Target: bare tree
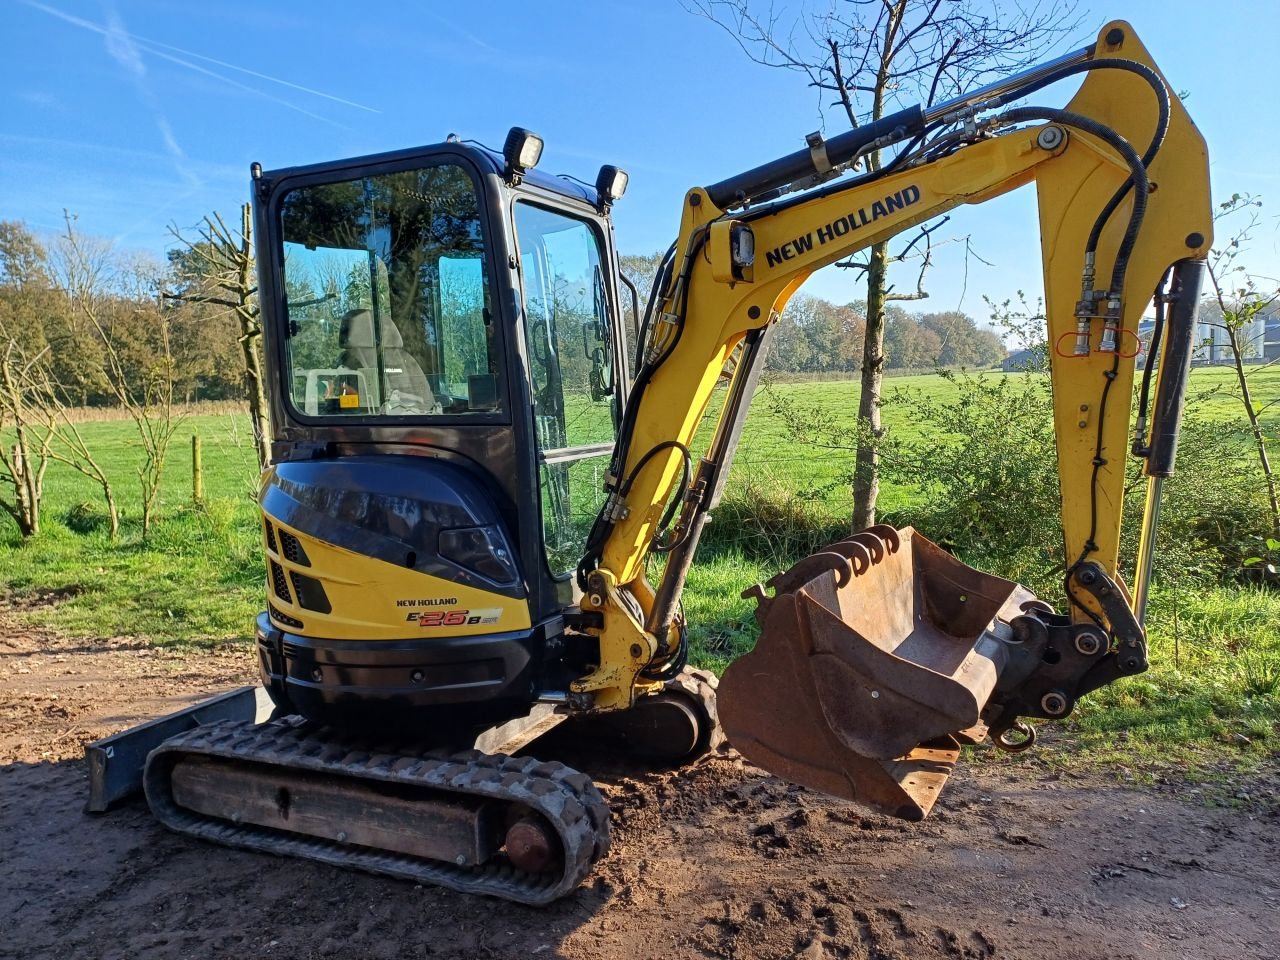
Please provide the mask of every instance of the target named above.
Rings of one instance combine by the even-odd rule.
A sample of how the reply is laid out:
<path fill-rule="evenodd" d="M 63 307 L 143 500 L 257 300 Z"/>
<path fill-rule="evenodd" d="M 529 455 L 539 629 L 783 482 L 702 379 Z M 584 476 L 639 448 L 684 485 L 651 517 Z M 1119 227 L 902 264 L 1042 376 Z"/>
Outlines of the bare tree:
<path fill-rule="evenodd" d="M 118 532 L 118 515 L 108 477 L 94 458 L 70 412 L 74 397 L 82 398 L 85 386 L 93 382 L 92 357 L 98 355 L 94 345 L 71 328 L 66 298 L 57 291 L 51 277 L 49 251 L 19 222 L 0 223 L 0 428 L 11 428 L 16 442 L 0 452 L 0 477 L 14 489 L 4 508 L 15 519 L 24 535 L 34 535 L 39 531 L 44 472 L 49 462 L 61 462 L 90 478 L 102 488 L 112 539 Z"/>
<path fill-rule="evenodd" d="M 260 469 L 266 466 L 270 459 L 269 440 L 270 436 L 261 347 L 261 319 L 258 299 L 250 204 L 242 204 L 239 229 L 233 232 L 217 212 L 205 217 L 197 229 L 198 239 L 191 242 L 175 227 L 171 232 L 186 248 L 198 282 L 187 292 L 167 295 L 172 299 L 218 307 L 233 312 L 238 323 L 253 434 Z"/>
<path fill-rule="evenodd" d="M 50 360 L 51 350 L 47 347 L 32 357 L 15 338 L 10 337 L 0 352 L 0 428 L 12 425 L 16 443 L 6 450 L 0 449 L 0 476 L 14 488 L 14 498 L 0 501 L 0 506 L 14 518 L 24 536 L 38 535 L 44 474 L 50 461 L 62 463 L 92 480 L 100 487 L 108 516 L 108 536 L 115 540 L 119 529 L 118 510 L 109 478 L 93 455 L 72 415 L 65 391 L 56 381 Z"/>
<path fill-rule="evenodd" d="M 0 442 L 0 479 L 11 487 L 11 495 L 0 497 L 0 507 L 13 518 L 25 539 L 39 534 L 44 477 L 49 463 L 53 430 L 48 411 L 30 401 L 29 384 L 33 369 L 37 367 L 47 350 L 30 357 L 15 337 L 0 343 L 0 429 L 13 431 L 13 443 Z"/>
<path fill-rule="evenodd" d="M 1225 332 L 1244 412 L 1247 419 L 1268 498 L 1273 541 L 1280 541 L 1280 485 L 1270 459 L 1267 434 L 1260 418 L 1264 410 L 1278 401 L 1274 399 L 1265 404 L 1255 403 L 1250 382 L 1251 375 L 1271 365 L 1269 361 L 1247 369 L 1246 360 L 1253 352 L 1249 329 L 1255 326 L 1261 315 L 1280 301 L 1280 284 L 1273 280 L 1264 280 L 1248 272 L 1240 258 L 1259 219 L 1260 200 L 1252 196 L 1236 194 L 1219 205 L 1217 220 L 1244 215 L 1245 221 L 1225 245 L 1213 251 L 1208 264 L 1214 299 L 1221 312 L 1221 327 Z"/>
<path fill-rule="evenodd" d="M 994 0 L 832 0 L 820 8 L 789 17 L 749 0 L 683 0 L 687 9 L 711 20 L 729 32 L 754 62 L 799 73 L 818 94 L 822 112 L 833 111 L 840 124 L 854 127 L 880 119 L 892 108 L 918 102 L 928 105 L 980 84 L 998 74 L 1013 72 L 1057 44 L 1077 23 L 1073 3 L 1033 3 L 1003 7 Z M 931 263 L 930 227 L 894 256 L 887 241 L 870 246 L 864 259 L 847 262 L 866 281 L 866 334 L 864 339 L 859 410 L 859 441 L 853 482 L 853 527 L 873 525 L 879 485 L 878 441 L 882 435 L 880 412 L 883 376 L 886 305 L 895 300 L 925 299 L 925 275 Z M 914 255 L 921 260 L 914 290 L 896 291 L 888 282 L 889 265 Z M 883 167 L 879 149 L 864 157 L 869 172 Z"/>
<path fill-rule="evenodd" d="M 159 275 L 147 264 L 128 261 L 114 251 L 109 243 L 86 237 L 74 231 L 74 218 L 67 213 L 65 233 L 59 238 L 53 274 L 81 319 L 88 324 L 102 347 L 103 372 L 116 402 L 134 422 L 144 457 L 137 470 L 142 497 L 143 536 L 149 535 L 171 441 L 184 419 L 175 409 L 174 364 L 169 332 L 169 317 L 158 299 Z"/>

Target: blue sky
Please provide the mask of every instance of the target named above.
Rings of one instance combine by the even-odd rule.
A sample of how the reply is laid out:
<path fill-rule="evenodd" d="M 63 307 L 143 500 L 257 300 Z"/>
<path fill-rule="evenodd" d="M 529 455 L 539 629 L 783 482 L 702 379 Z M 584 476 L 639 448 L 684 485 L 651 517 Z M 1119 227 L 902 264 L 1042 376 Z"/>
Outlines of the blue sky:
<path fill-rule="evenodd" d="M 157 254 L 169 244 L 168 225 L 190 226 L 211 209 L 230 213 L 247 194 L 248 164 L 256 159 L 269 168 L 436 142 L 451 132 L 498 146 L 513 123 L 533 128 L 547 139 L 542 168 L 591 179 L 601 162 L 616 163 L 631 172 L 630 192 L 614 209 L 622 251 L 644 253 L 666 247 L 674 233 L 683 192 L 802 146 L 804 134 L 819 125 L 816 99 L 796 75 L 751 64 L 721 29 L 684 11 L 677 0 L 406 3 L 254 2 L 0 0 L 0 219 L 20 219 L 41 232 L 58 230 L 64 207 L 78 215 L 81 228 Z M 1280 125 L 1275 122 L 1273 49 L 1280 38 L 1280 5 L 1271 0 L 1120 0 L 1111 7 L 1089 7 L 1072 47 L 1088 42 L 1099 25 L 1114 16 L 1131 20 L 1177 90 L 1189 91 L 1188 106 L 1210 145 L 1215 197 L 1248 191 L 1272 200 L 1248 262 L 1263 273 L 1279 273 Z M 1020 288 L 1036 294 L 1040 276 L 1033 194 L 1028 189 L 979 208 L 960 210 L 936 237 L 972 236 L 973 247 L 992 267 L 965 258 L 958 242 L 940 248 L 921 309 L 961 309 L 983 318 L 983 292 L 1002 299 Z M 841 302 L 860 295 L 850 275 L 830 269 L 815 276 L 805 289 Z M 1068 83 L 1037 96 L 1037 101 L 1061 106 L 1072 90 Z M 913 268 L 905 267 L 892 279 L 906 288 L 914 283 Z"/>

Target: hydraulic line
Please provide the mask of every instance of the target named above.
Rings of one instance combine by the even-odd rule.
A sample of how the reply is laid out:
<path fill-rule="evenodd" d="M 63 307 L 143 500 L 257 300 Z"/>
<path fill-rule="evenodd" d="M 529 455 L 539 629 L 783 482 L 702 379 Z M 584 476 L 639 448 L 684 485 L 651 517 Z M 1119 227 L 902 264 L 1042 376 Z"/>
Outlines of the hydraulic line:
<path fill-rule="evenodd" d="M 1156 95 L 1158 110 L 1156 126 L 1151 140 L 1141 159 L 1144 168 L 1148 167 L 1160 150 L 1168 130 L 1170 115 L 1170 100 L 1168 90 L 1158 74 L 1148 66 L 1133 61 L 1116 58 L 1108 58 L 1066 67 L 1017 91 L 1017 97 L 1026 96 L 1069 76 L 1098 69 L 1120 69 L 1136 74 L 1149 84 Z M 1090 252 L 1095 251 L 1103 228 L 1130 190 L 1134 182 L 1127 180 L 1110 199 L 1095 223 L 1086 248 Z"/>
<path fill-rule="evenodd" d="M 1172 268 L 1165 272 L 1157 286 L 1153 298 L 1155 309 L 1155 320 L 1152 333 L 1152 338 L 1147 350 L 1139 394 L 1139 403 L 1132 452 L 1134 457 L 1145 458 L 1150 450 L 1146 445 L 1146 429 L 1149 405 L 1151 380 L 1155 359 L 1160 349 L 1166 313 L 1165 291 Z"/>
<path fill-rule="evenodd" d="M 1150 185 L 1142 159 L 1130 143 L 1111 128 L 1082 115 L 1054 108 L 1020 107 L 1004 112 L 999 119 L 1004 123 L 1014 123 L 1042 120 L 1075 128 L 1102 140 L 1114 149 L 1130 168 L 1130 179 L 1135 193 L 1134 204 L 1125 233 L 1117 252 L 1108 293 L 1113 298 L 1119 298 L 1122 293 L 1129 260 L 1144 218 L 1148 200 Z M 1101 214 L 1095 222 L 1095 230 L 1100 232 L 1103 221 Z M 1086 249 L 1086 256 L 1094 251 Z"/>
<path fill-rule="evenodd" d="M 653 314 L 668 300 L 675 298 L 679 301 L 674 314 L 677 320 L 673 334 L 660 355 L 645 363 L 638 373 L 624 409 L 610 471 L 613 476 L 621 477 L 630 452 L 630 445 L 641 400 L 652 377 L 677 347 L 683 332 L 688 298 L 688 280 L 694 260 L 705 240 L 706 230 L 702 229 L 694 234 L 678 273 L 666 281 L 675 283 L 669 292 L 661 275 L 655 282 L 646 311 L 646 327 L 650 326 Z M 577 569 L 578 585 L 585 590 L 587 577 L 599 564 L 599 551 L 614 524 L 614 520 L 608 516 L 608 503 L 595 520 L 586 542 L 583 558 Z M 638 470 L 656 451 L 651 449 L 626 481 L 628 490 Z M 674 248 L 673 244 L 663 262 L 674 265 Z M 620 486 L 615 492 L 619 496 L 626 495 Z M 645 344 L 638 344 L 637 349 L 643 349 Z M 679 504 L 678 495 L 672 504 Z"/>

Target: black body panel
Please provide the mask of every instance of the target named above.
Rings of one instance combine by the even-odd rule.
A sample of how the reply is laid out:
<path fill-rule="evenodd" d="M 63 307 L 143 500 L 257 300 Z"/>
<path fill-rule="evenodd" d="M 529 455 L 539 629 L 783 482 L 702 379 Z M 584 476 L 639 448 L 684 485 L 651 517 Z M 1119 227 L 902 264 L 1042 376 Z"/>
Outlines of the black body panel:
<path fill-rule="evenodd" d="M 527 596 L 505 522 L 496 505 L 497 492 L 487 474 L 429 456 L 362 456 L 277 463 L 266 472 L 260 502 L 267 515 L 305 534 L 350 551 L 469 586 L 515 598 Z M 491 544 L 486 557 L 473 559 L 452 549 L 453 561 L 441 555 L 441 534 L 466 530 L 483 530 Z"/>
<path fill-rule="evenodd" d="M 323 640 L 292 635 L 273 627 L 265 613 L 258 616 L 256 633 L 261 681 L 279 708 L 325 723 L 372 728 L 392 737 L 405 736 L 440 744 L 466 743 L 478 729 L 524 715 L 537 695 L 549 636 L 558 636 L 564 627 L 558 618 L 527 630 L 479 636 L 378 642 Z"/>

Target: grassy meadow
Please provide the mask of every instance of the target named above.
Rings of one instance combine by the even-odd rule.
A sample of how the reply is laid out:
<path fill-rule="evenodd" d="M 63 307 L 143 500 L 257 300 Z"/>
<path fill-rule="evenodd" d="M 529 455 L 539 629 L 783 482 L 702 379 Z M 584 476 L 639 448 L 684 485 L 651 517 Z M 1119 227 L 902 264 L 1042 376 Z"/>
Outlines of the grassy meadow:
<path fill-rule="evenodd" d="M 136 469 L 141 457 L 131 421 L 113 420 L 81 424 L 83 435 L 113 482 L 122 517 L 121 535 L 109 540 L 98 491 L 91 481 L 57 462 L 48 467 L 41 535 L 24 543 L 10 521 L 0 522 L 0 590 L 25 620 L 77 636 L 140 636 L 156 644 L 194 646 L 240 641 L 247 643 L 263 594 L 258 521 L 253 497 L 256 470 L 246 415 L 202 413 L 185 418 L 170 450 L 159 516 L 148 539 L 142 538 Z M 1168 576 L 1156 586 L 1149 615 L 1153 670 L 1092 694 L 1056 733 L 1089 748 L 1074 755 L 1156 768 L 1168 763 L 1211 770 L 1275 756 L 1280 731 L 1280 591 L 1230 582 L 1185 582 Z M 719 669 L 755 642 L 752 605 L 738 597 L 744 587 L 767 578 L 803 554 L 788 526 L 809 525 L 820 543 L 846 529 L 852 453 L 799 443 L 779 409 L 789 404 L 824 410 L 833 423 L 853 425 L 857 402 L 856 382 L 766 383 L 748 419 L 721 510 L 704 541 L 683 598 L 697 662 Z M 1239 419 L 1239 401 L 1229 395 L 1235 373 L 1222 368 L 1194 371 L 1194 407 L 1202 421 Z M 921 491 L 889 484 L 882 488 L 881 513 L 890 523 L 907 524 Z M 898 399 L 886 403 L 882 413 L 892 435 L 908 443 L 922 434 L 911 404 Z M 945 402 L 957 388 L 941 376 L 924 375 L 892 380 L 890 388 Z M 192 503 L 191 434 L 199 433 L 203 447 L 205 498 L 202 506 Z M 1251 381 L 1261 403 L 1280 398 L 1280 369 L 1260 371 Z M 737 525 L 760 501 L 773 510 L 779 498 L 788 506 L 767 527 Z M 1264 414 L 1272 436 L 1280 427 L 1280 402 Z"/>

